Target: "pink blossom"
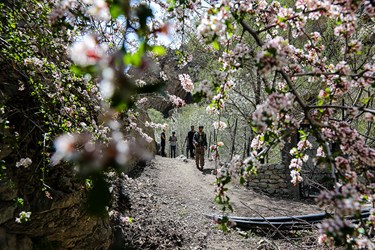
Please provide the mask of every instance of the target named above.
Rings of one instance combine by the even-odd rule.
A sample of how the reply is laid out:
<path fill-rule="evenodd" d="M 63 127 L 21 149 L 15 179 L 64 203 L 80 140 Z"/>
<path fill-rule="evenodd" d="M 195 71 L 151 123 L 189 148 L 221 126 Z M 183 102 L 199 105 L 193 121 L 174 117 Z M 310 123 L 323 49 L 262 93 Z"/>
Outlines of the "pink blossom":
<path fill-rule="evenodd" d="M 325 157 L 325 154 L 322 146 L 319 146 L 317 150 L 316 156 L 319 157 Z"/>
<path fill-rule="evenodd" d="M 375 124 L 375 115 L 372 113 L 368 112 L 367 111 L 364 115 L 366 121 L 370 122 L 374 122 Z"/>
<path fill-rule="evenodd" d="M 257 150 L 261 148 L 264 143 L 264 141 L 260 139 L 265 135 L 261 134 L 259 135 L 257 135 L 251 142 L 251 148 Z"/>
<path fill-rule="evenodd" d="M 74 150 L 74 145 L 76 141 L 75 137 L 73 135 L 65 134 L 55 139 L 54 143 L 56 151 L 53 155 L 51 159 L 52 165 L 56 165 L 57 164 L 63 159 L 69 159 L 73 156 Z"/>
<path fill-rule="evenodd" d="M 297 145 L 298 149 L 298 150 L 302 151 L 300 150 L 310 149 L 312 148 L 312 144 L 307 140 L 302 140 L 300 141 L 299 141 Z"/>
<path fill-rule="evenodd" d="M 74 62 L 75 63 L 79 65 L 84 66 L 92 65 L 97 63 L 105 57 L 105 54 L 107 50 L 107 47 L 99 44 L 95 36 L 93 35 L 85 35 L 81 41 L 76 41 L 72 46 L 70 49 L 69 53 L 71 57 Z"/>
<path fill-rule="evenodd" d="M 109 9 L 108 5 L 105 0 L 84 0 L 85 3 L 90 5 L 87 10 L 87 13 L 92 16 L 100 20 L 107 21 L 108 21 L 110 20 L 110 16 Z"/>
<path fill-rule="evenodd" d="M 216 130 L 218 130 L 222 131 L 226 129 L 227 128 L 227 124 L 221 121 L 217 122 L 214 122 L 213 125 Z"/>
<path fill-rule="evenodd" d="M 365 8 L 364 9 L 365 13 L 370 17 L 374 17 L 375 15 L 375 7 L 373 1 L 367 0 L 366 0 L 364 4 Z"/>
<path fill-rule="evenodd" d="M 172 104 L 176 107 L 181 107 L 185 105 L 186 104 L 184 100 L 174 95 L 169 95 L 169 99 Z"/>
<path fill-rule="evenodd" d="M 260 69 L 263 73 L 266 73 L 273 69 L 281 69 L 285 65 L 286 65 L 288 61 L 288 57 L 289 57 L 294 53 L 295 49 L 292 45 L 289 45 L 287 40 L 279 36 L 278 36 L 268 41 L 263 47 L 263 50 L 257 54 L 257 62 L 259 63 Z"/>
<path fill-rule="evenodd" d="M 178 76 L 180 81 L 183 88 L 186 92 L 192 92 L 194 88 L 194 85 L 189 75 L 187 74 L 181 74 Z"/>
<path fill-rule="evenodd" d="M 292 170 L 290 175 L 292 179 L 291 180 L 291 181 L 295 187 L 298 183 L 299 183 L 303 181 L 303 179 L 298 171 L 294 170 Z"/>

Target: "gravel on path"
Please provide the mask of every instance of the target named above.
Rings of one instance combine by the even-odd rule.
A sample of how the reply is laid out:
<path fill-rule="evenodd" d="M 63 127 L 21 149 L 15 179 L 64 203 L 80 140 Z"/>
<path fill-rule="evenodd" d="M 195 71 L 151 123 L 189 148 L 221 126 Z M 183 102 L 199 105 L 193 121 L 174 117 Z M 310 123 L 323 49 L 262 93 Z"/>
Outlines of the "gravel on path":
<path fill-rule="evenodd" d="M 196 169 L 193 159 L 185 162 L 180 159 L 173 159 L 156 156 L 155 160 L 149 163 L 137 177 L 133 179 L 122 176 L 124 186 L 130 196 L 131 208 L 123 211 L 115 211 L 122 216 L 114 217 L 113 223 L 119 223 L 119 233 L 126 237 L 119 244 L 126 245 L 128 249 L 302 249 L 302 243 L 311 249 L 317 249 L 316 242 L 312 236 L 316 236 L 316 232 L 312 231 L 301 233 L 306 235 L 295 241 L 289 240 L 291 236 L 279 235 L 277 239 L 270 239 L 269 236 L 275 234 L 275 231 L 265 232 L 261 235 L 250 232 L 244 232 L 234 229 L 228 233 L 224 233 L 216 228 L 214 222 L 206 218 L 203 214 L 220 214 L 220 209 L 214 202 L 215 177 L 212 173 L 214 166 L 212 162 L 208 162 L 203 171 Z M 232 215 L 243 216 L 265 216 L 298 215 L 321 212 L 317 206 L 296 201 L 279 199 L 259 194 L 240 185 L 231 185 L 229 192 L 235 211 Z M 126 221 L 127 216 L 133 218 L 131 223 Z"/>

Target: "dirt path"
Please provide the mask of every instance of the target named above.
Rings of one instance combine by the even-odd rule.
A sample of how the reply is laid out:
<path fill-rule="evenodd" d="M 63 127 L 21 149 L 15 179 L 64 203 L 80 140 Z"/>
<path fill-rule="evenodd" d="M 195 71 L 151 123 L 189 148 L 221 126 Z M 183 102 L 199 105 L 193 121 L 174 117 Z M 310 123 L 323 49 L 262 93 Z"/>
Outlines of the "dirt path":
<path fill-rule="evenodd" d="M 226 234 L 216 229 L 214 224 L 203 215 L 221 212 L 213 201 L 215 176 L 211 174 L 213 163 L 207 163 L 203 172 L 196 169 L 193 160 L 186 162 L 176 159 L 164 158 L 157 156 L 152 166 L 146 167 L 141 176 L 135 179 L 131 189 L 133 204 L 130 216 L 135 220 L 130 226 L 130 233 L 132 240 L 128 242 L 138 248 L 169 249 L 258 249 L 260 242 L 269 241 L 262 236 L 236 231 Z M 292 201 L 281 200 L 260 195 L 241 186 L 232 186 L 229 193 L 235 209 L 234 215 L 245 216 L 257 216 L 259 212 L 264 216 L 294 215 L 321 212 L 316 206 Z M 300 245 L 281 240 L 275 242 L 285 249 L 301 249 Z"/>

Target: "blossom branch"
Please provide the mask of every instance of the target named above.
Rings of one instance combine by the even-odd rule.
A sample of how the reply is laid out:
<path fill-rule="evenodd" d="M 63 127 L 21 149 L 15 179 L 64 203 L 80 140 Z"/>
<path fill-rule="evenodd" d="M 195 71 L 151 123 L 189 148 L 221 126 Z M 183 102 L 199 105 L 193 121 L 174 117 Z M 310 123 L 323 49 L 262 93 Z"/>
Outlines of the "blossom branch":
<path fill-rule="evenodd" d="M 343 109 L 347 110 L 355 108 L 359 109 L 357 110 L 360 111 L 368 112 L 374 114 L 375 114 L 375 110 L 363 107 L 352 107 L 337 105 L 320 105 L 322 106 L 316 105 L 309 105 L 311 106 L 306 106 L 306 109 L 312 109 L 329 108 Z"/>
<path fill-rule="evenodd" d="M 258 32 L 254 30 L 246 23 L 245 22 L 243 19 L 240 19 L 240 23 L 244 29 L 245 30 L 251 34 L 256 41 L 259 46 L 262 46 L 264 43 L 260 38 L 258 35 Z"/>
<path fill-rule="evenodd" d="M 259 34 L 269 30 L 273 28 L 278 26 L 279 25 L 275 23 L 275 24 L 270 25 L 256 32 Z M 306 14 L 317 12 L 320 11 L 325 11 L 325 9 L 323 8 L 319 8 L 317 9 L 308 11 L 304 11 L 301 13 Z M 293 15 L 295 16 L 290 17 L 284 20 L 286 21 L 290 21 L 295 19 L 301 16 L 298 15 Z"/>
<path fill-rule="evenodd" d="M 375 77 L 369 76 L 364 75 L 365 73 L 369 71 L 370 70 L 365 70 L 357 74 L 345 74 L 338 72 L 306 72 L 293 74 L 293 77 L 313 76 L 322 76 L 322 75 L 326 76 L 335 75 L 339 75 L 345 77 L 345 76 L 354 78 L 358 77 L 362 77 L 370 79 L 375 79 Z"/>

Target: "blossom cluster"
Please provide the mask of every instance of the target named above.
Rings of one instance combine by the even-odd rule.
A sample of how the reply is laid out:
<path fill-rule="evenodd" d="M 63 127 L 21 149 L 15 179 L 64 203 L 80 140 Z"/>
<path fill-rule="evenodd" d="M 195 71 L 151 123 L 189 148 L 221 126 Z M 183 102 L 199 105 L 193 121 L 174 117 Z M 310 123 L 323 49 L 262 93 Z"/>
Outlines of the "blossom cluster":
<path fill-rule="evenodd" d="M 123 224 L 131 224 L 133 222 L 133 218 L 128 216 L 124 216 L 119 212 L 115 210 L 112 210 L 108 212 L 110 218 L 116 220 L 120 221 Z"/>
<path fill-rule="evenodd" d="M 232 50 L 224 51 L 222 55 L 219 60 L 220 61 L 222 62 L 224 68 L 226 69 L 232 67 L 238 67 L 242 66 L 242 62 L 250 57 L 251 50 L 249 46 L 245 44 L 241 43 L 235 45 L 237 46 Z"/>
<path fill-rule="evenodd" d="M 186 92 L 192 92 L 194 88 L 194 85 L 189 75 L 187 74 L 182 74 L 178 75 L 180 81 L 183 88 Z"/>
<path fill-rule="evenodd" d="M 72 45 L 69 52 L 72 60 L 75 63 L 82 66 L 94 65 L 105 58 L 108 47 L 104 44 L 100 44 L 96 36 L 92 35 L 93 34 L 88 34 L 83 37 L 81 41 L 77 41 L 74 43 Z"/>
<path fill-rule="evenodd" d="M 178 97 L 174 95 L 169 95 L 169 101 L 176 107 L 181 107 L 185 105 L 186 104 L 184 100 L 179 97 Z"/>
<path fill-rule="evenodd" d="M 363 136 L 360 135 L 357 130 L 353 129 L 347 122 L 330 122 L 331 128 L 323 128 L 322 131 L 328 140 L 333 141 L 340 141 L 340 148 L 344 154 L 348 155 L 351 162 L 357 165 L 362 167 L 367 166 L 375 166 L 375 150 L 367 145 Z"/>
<path fill-rule="evenodd" d="M 18 223 L 22 223 L 30 221 L 31 213 L 32 212 L 27 212 L 23 211 L 19 213 L 19 217 L 18 217 L 14 220 Z"/>
<path fill-rule="evenodd" d="M 19 162 L 16 163 L 16 167 L 18 167 L 22 166 L 26 168 L 32 164 L 32 160 L 31 159 L 27 157 L 28 158 L 21 158 Z"/>
<path fill-rule="evenodd" d="M 222 131 L 226 129 L 227 128 L 227 124 L 225 122 L 219 121 L 218 122 L 214 122 L 213 125 L 213 126 L 215 129 L 216 130 Z"/>
<path fill-rule="evenodd" d="M 97 19 L 105 21 L 109 21 L 110 19 L 109 7 L 106 1 L 104 0 L 83 0 L 84 3 L 89 5 L 89 7 L 87 9 L 87 13 L 92 16 L 97 18 Z"/>
<path fill-rule="evenodd" d="M 216 162 L 218 161 L 220 157 L 219 152 L 219 148 L 223 147 L 224 145 L 224 143 L 220 141 L 221 142 L 217 142 L 217 144 L 211 145 L 209 148 L 212 153 L 211 158 L 212 156 L 212 159 Z"/>
<path fill-rule="evenodd" d="M 180 54 L 179 57 L 178 63 L 178 67 L 181 69 L 185 67 L 187 64 L 193 60 L 193 56 L 191 55 Z"/>
<path fill-rule="evenodd" d="M 218 10 L 217 14 L 213 14 L 209 15 L 208 13 L 205 13 L 197 29 L 198 34 L 207 42 L 211 42 L 215 36 L 222 42 L 223 42 L 229 38 L 227 32 L 228 27 L 227 26 L 227 22 L 230 17 L 230 14 L 227 8 L 223 7 L 222 7 Z"/>
<path fill-rule="evenodd" d="M 269 96 L 265 103 L 258 105 L 255 111 L 252 115 L 252 120 L 255 127 L 257 127 L 259 133 L 265 131 L 268 127 L 277 122 L 283 121 L 286 123 L 291 123 L 291 117 L 287 114 L 281 117 L 280 118 L 280 113 L 286 112 L 291 109 L 293 104 L 294 98 L 293 94 L 289 93 L 285 94 L 274 93 Z"/>
<path fill-rule="evenodd" d="M 199 86 L 194 87 L 194 93 L 200 93 L 205 97 L 209 99 L 211 99 L 213 95 L 213 91 L 212 91 L 208 81 L 207 80 L 203 80 L 197 85 Z"/>
<path fill-rule="evenodd" d="M 56 23 L 58 19 L 60 19 L 65 16 L 68 16 L 70 20 L 75 18 L 75 12 L 78 11 L 86 16 L 89 16 L 99 21 L 110 21 L 111 17 L 108 4 L 105 0 L 82 0 L 83 4 L 77 0 L 60 0 L 58 1 L 53 1 L 55 6 L 50 14 L 49 18 L 51 23 Z"/>
<path fill-rule="evenodd" d="M 267 73 L 274 69 L 278 70 L 288 63 L 288 58 L 295 54 L 295 47 L 289 44 L 288 40 L 285 40 L 282 36 L 278 36 L 268 41 L 263 47 L 263 50 L 257 54 L 257 60 L 260 69 L 262 73 Z"/>
<path fill-rule="evenodd" d="M 160 71 L 160 77 L 165 81 L 169 80 L 168 79 L 168 77 L 164 71 Z"/>
<path fill-rule="evenodd" d="M 152 122 L 150 122 L 146 121 L 145 124 L 146 127 L 154 128 L 155 129 L 159 128 L 163 129 L 167 129 L 168 125 L 169 124 L 163 123 L 165 124 L 159 124 Z"/>

